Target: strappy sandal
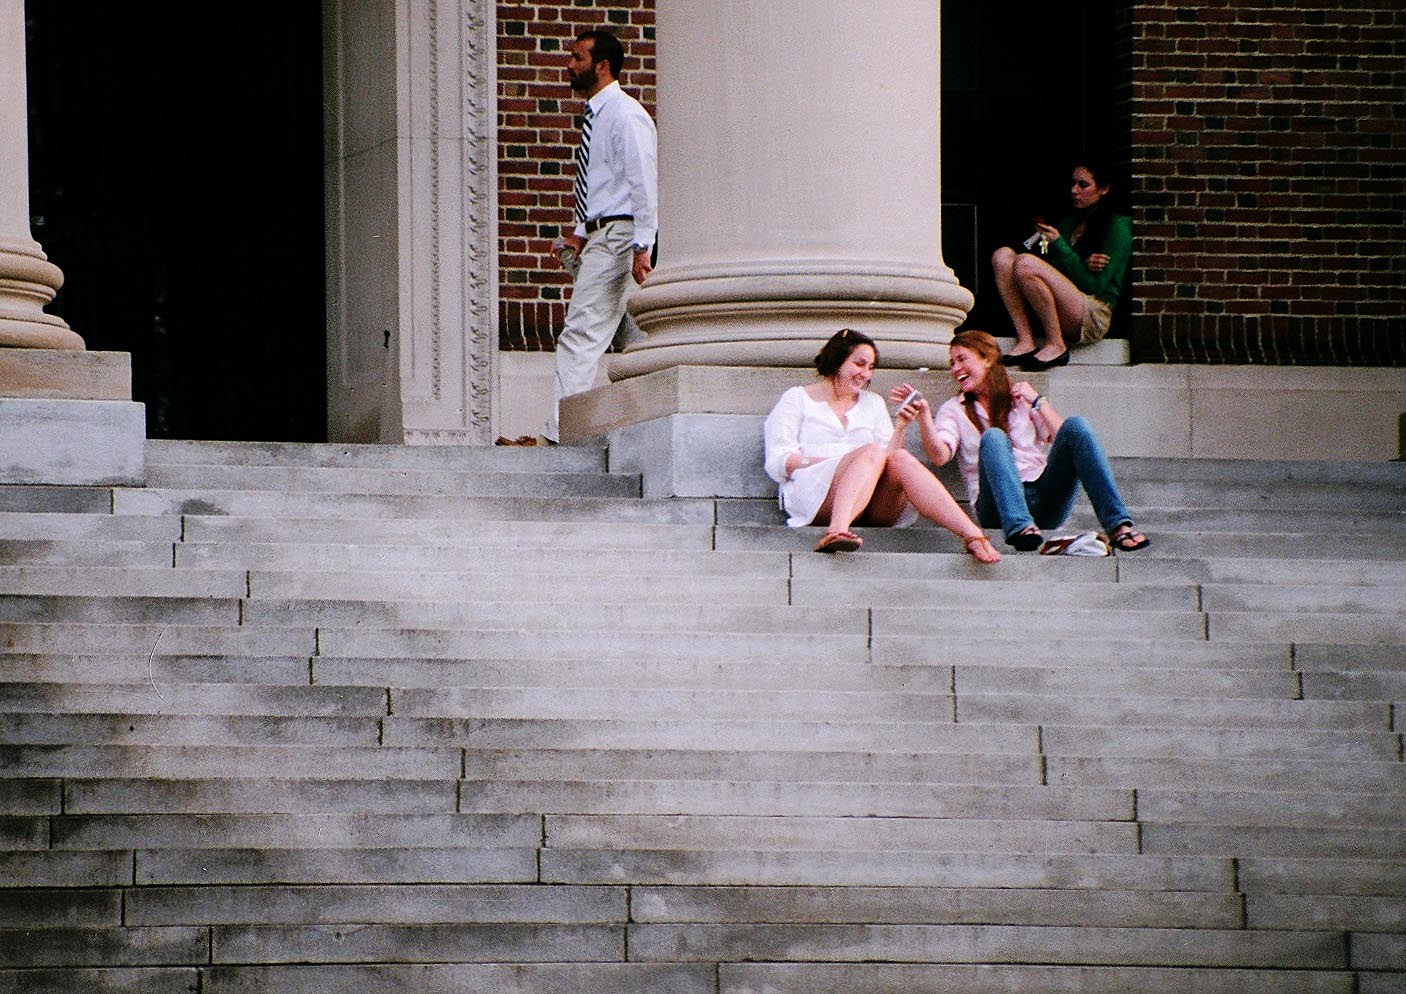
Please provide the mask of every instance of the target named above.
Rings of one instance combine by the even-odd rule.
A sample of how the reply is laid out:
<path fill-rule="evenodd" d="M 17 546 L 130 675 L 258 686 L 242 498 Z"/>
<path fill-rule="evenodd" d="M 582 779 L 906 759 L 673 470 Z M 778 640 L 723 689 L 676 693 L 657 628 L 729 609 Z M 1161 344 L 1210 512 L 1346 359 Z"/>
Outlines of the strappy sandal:
<path fill-rule="evenodd" d="M 841 531 L 837 532 L 827 532 L 813 550 L 818 553 L 831 553 L 855 551 L 862 547 L 863 541 L 860 537 L 849 531 Z"/>
<path fill-rule="evenodd" d="M 1130 552 L 1144 549 L 1150 545 L 1150 539 L 1144 534 L 1137 531 L 1129 522 L 1111 536 L 1110 541 L 1116 550 L 1122 552 Z"/>
<path fill-rule="evenodd" d="M 966 537 L 963 542 L 967 552 L 978 562 L 990 564 L 1000 562 L 1001 556 L 987 535 L 981 534 Z M 989 552 L 989 556 L 985 558 L 978 554 L 977 550 L 983 543 Z"/>

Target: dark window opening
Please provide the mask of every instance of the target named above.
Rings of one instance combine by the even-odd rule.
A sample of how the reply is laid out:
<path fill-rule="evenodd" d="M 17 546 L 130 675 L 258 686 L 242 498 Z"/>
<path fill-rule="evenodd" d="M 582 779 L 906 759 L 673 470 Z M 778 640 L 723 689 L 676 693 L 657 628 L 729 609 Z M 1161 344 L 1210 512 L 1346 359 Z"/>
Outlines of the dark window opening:
<path fill-rule="evenodd" d="M 276 18 L 254 9 L 227 8 L 218 19 L 194 15 L 190 3 L 159 0 L 137 4 L 93 4 L 49 1 L 26 9 L 32 230 L 47 254 L 65 273 L 65 285 L 47 310 L 64 318 L 92 350 L 132 353 L 134 398 L 146 404 L 148 436 L 209 439 L 314 441 L 326 439 L 325 301 L 320 10 L 316 4 L 281 4 Z"/>

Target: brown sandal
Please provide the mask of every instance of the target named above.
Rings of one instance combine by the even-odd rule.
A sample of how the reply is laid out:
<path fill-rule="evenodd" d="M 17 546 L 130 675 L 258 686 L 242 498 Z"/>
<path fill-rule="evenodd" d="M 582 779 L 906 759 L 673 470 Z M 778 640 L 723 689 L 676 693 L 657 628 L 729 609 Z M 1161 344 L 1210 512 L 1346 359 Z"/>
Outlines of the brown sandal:
<path fill-rule="evenodd" d="M 819 553 L 831 553 L 855 551 L 862 547 L 863 541 L 860 537 L 849 531 L 840 531 L 836 532 L 827 532 L 813 550 Z"/>
<path fill-rule="evenodd" d="M 993 564 L 1000 561 L 1001 556 L 988 536 L 984 534 L 965 537 L 964 544 L 967 552 L 977 561 L 982 563 Z M 988 558 L 983 558 L 978 554 L 977 549 L 983 542 L 991 554 Z"/>

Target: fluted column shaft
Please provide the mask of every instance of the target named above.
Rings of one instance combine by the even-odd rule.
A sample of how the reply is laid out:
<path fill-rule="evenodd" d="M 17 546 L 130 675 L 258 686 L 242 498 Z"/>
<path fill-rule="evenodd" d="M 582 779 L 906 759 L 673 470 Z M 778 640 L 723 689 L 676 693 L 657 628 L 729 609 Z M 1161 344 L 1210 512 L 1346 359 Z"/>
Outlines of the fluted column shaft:
<path fill-rule="evenodd" d="M 807 365 L 823 339 L 847 324 L 875 335 L 885 364 L 932 365 L 973 301 L 942 260 L 940 243 L 939 4 L 934 0 L 891 0 L 877 9 L 848 0 L 711 0 L 657 0 L 661 242 L 660 267 L 632 299 L 631 309 L 648 338 L 614 360 L 612 377 L 628 377 L 675 365 Z"/>
<path fill-rule="evenodd" d="M 57 349 L 84 349 L 84 341 L 59 318 L 42 312 L 64 281 L 61 270 L 48 261 L 39 244 L 32 238 L 29 221 L 27 93 L 23 0 L 0 0 L 0 346 Z"/>

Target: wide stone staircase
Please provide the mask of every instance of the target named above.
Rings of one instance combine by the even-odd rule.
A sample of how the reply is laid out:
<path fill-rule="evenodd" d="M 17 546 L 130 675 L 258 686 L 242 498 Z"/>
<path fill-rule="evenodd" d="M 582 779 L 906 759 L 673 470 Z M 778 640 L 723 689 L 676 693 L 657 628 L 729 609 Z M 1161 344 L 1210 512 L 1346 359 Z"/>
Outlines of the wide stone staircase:
<path fill-rule="evenodd" d="M 638 479 L 609 475 L 597 449 L 489 450 L 151 442 L 147 489 L 0 486 L 0 992 L 349 992 L 876 994 L 883 992 L 1406 992 L 1406 466 L 1115 460 L 1115 472 L 1153 548 L 1105 560 L 1010 555 L 994 568 L 975 565 L 945 531 L 867 531 L 863 553 L 823 558 L 764 501 L 641 498 Z"/>

